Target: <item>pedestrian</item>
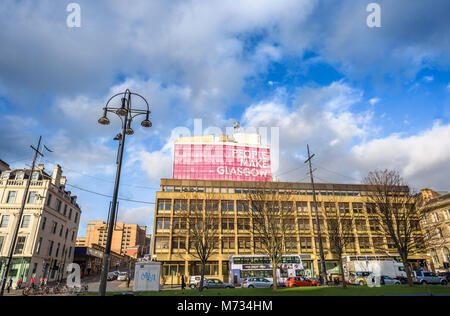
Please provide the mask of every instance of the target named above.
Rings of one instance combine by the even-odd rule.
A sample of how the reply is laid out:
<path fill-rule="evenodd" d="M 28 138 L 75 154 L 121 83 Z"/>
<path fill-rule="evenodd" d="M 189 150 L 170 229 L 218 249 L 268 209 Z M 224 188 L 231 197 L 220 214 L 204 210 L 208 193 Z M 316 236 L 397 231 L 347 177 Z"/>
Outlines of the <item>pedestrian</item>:
<path fill-rule="evenodd" d="M 184 275 L 182 275 L 181 278 L 181 284 L 182 290 L 185 290 L 186 285 L 185 282 Z"/>
<path fill-rule="evenodd" d="M 44 279 L 43 275 L 40 279 L 40 288 L 42 289 L 44 285 Z"/>
<path fill-rule="evenodd" d="M 19 278 L 16 284 L 16 289 L 19 290 L 21 288 L 21 284 L 22 282 L 20 278 Z"/>
<path fill-rule="evenodd" d="M 13 283 L 12 278 L 10 278 L 8 282 L 7 289 L 7 293 L 9 294 L 12 287 L 12 281 Z"/>
<path fill-rule="evenodd" d="M 129 275 L 127 278 L 127 288 L 131 287 L 130 286 L 131 277 Z"/>
<path fill-rule="evenodd" d="M 34 289 L 35 281 L 34 275 L 31 279 L 30 283 L 30 287 L 33 289 Z"/>

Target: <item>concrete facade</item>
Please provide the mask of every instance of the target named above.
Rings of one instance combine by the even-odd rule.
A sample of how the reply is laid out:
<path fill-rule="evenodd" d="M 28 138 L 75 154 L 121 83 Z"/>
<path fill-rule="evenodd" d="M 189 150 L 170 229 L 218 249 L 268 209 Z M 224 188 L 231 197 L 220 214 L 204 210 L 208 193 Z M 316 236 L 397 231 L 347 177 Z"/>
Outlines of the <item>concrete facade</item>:
<path fill-rule="evenodd" d="M 51 175 L 46 173 L 43 165 L 39 165 L 34 173 L 30 175 L 30 169 L 18 169 L 11 171 L 3 171 L 0 178 L 0 260 L 1 264 L 0 275 L 3 275 L 4 266 L 10 249 L 13 232 L 16 226 L 21 205 L 27 181 L 31 181 L 30 187 L 19 232 L 12 264 L 8 278 L 12 278 L 15 283 L 20 277 L 23 282 L 28 282 L 33 275 L 38 281 L 42 276 L 50 282 L 67 275 L 63 272 L 66 266 L 73 262 L 76 235 L 77 236 L 81 212 L 76 196 L 72 196 L 70 192 L 65 190 L 66 179 L 62 175 L 61 167 L 56 165 Z"/>
<path fill-rule="evenodd" d="M 204 208 L 206 201 L 217 201 L 216 211 L 220 229 L 218 246 L 207 267 L 207 277 L 229 281 L 230 255 L 247 255 L 260 254 L 255 246 L 256 235 L 252 230 L 251 218 L 247 215 L 245 209 L 249 210 L 248 194 L 257 189 L 267 187 L 278 190 L 281 196 L 286 196 L 286 206 L 293 207 L 295 211 L 292 221 L 294 227 L 289 234 L 288 254 L 302 254 L 304 266 L 310 275 L 317 276 L 319 269 L 319 255 L 317 229 L 312 229 L 315 218 L 311 183 L 284 183 L 274 182 L 266 183 L 252 182 L 161 179 L 161 191 L 156 193 L 156 203 L 152 251 L 158 261 L 163 263 L 162 278 L 166 284 L 179 284 L 182 275 L 187 276 L 198 275 L 198 261 L 192 254 L 193 249 L 188 249 L 189 241 L 179 225 L 173 209 L 183 203 L 188 209 L 192 200 L 201 201 Z M 330 243 L 327 237 L 327 217 L 329 216 L 327 208 L 334 203 L 334 207 L 343 208 L 354 216 L 353 230 L 354 242 L 346 251 L 344 255 L 356 258 L 376 257 L 389 259 L 397 255 L 395 247 L 376 227 L 375 215 L 371 210 L 363 185 L 343 184 L 316 184 L 319 207 L 319 216 L 327 266 L 327 272 L 334 273 L 337 269 L 337 258 L 330 251 Z M 409 258 L 413 268 L 417 269 L 425 264 L 427 257 L 425 251 L 413 255 Z M 227 211 L 222 211 L 225 202 Z"/>

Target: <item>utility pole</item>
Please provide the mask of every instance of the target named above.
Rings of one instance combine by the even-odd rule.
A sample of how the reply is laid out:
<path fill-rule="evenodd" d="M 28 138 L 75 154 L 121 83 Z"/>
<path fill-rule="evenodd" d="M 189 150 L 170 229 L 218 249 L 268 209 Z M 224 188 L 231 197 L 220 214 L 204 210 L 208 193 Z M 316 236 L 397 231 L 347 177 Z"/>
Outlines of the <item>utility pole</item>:
<path fill-rule="evenodd" d="M 26 186 L 22 201 L 21 207 L 18 216 L 15 229 L 13 235 L 11 242 L 9 253 L 5 267 L 3 275 L 0 293 L 0 296 L 3 296 L 6 283 L 7 283 L 7 279 L 12 261 L 18 235 L 23 215 L 25 206 L 27 199 L 30 185 L 31 185 L 32 176 L 34 172 L 36 160 L 39 155 L 43 157 L 44 155 L 39 151 L 41 143 L 42 137 L 41 135 L 38 142 L 37 148 L 30 146 L 35 152 L 33 160 L 32 165 L 31 171 L 27 183 L 26 181 Z"/>
<path fill-rule="evenodd" d="M 322 276 L 324 283 L 328 282 L 327 281 L 327 275 L 326 271 L 325 258 L 324 254 L 321 234 L 321 230 L 319 222 L 318 210 L 316 198 L 314 179 L 312 165 L 312 159 L 315 155 L 316 154 L 310 155 L 309 145 L 307 145 L 308 158 L 305 162 L 305 163 L 309 163 L 309 167 L 312 187 L 313 194 L 313 198 L 315 209 L 315 215 L 317 227 L 319 243 L 320 259 L 321 264 Z"/>

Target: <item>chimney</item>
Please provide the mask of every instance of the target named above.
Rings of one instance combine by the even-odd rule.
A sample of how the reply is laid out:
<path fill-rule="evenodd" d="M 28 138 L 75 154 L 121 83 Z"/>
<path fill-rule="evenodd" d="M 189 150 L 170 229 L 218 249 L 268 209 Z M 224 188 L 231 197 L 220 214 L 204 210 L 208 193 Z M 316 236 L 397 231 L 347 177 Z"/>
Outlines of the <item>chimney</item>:
<path fill-rule="evenodd" d="M 60 165 L 56 165 L 54 168 L 52 176 L 52 184 L 59 188 L 60 184 L 61 177 L 62 173 L 62 170 Z"/>
<path fill-rule="evenodd" d="M 37 169 L 38 170 L 44 171 L 44 164 L 38 164 Z"/>
<path fill-rule="evenodd" d="M 67 180 L 65 176 L 61 176 L 60 180 L 60 184 L 61 186 L 65 186 L 67 182 Z"/>

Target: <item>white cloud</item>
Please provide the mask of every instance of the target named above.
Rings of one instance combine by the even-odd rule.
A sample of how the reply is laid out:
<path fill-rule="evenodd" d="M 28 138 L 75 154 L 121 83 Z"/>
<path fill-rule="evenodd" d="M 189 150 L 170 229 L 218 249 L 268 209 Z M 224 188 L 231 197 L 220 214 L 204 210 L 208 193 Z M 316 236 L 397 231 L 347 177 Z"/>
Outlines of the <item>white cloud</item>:
<path fill-rule="evenodd" d="M 124 209 L 120 208 L 118 215 L 118 221 L 130 224 L 137 224 L 141 226 L 147 226 L 147 234 L 153 234 L 154 207 L 155 206 L 142 206 L 144 207 L 130 208 Z"/>
<path fill-rule="evenodd" d="M 364 170 L 379 168 L 399 169 L 404 177 L 419 189 L 423 186 L 427 185 L 432 186 L 438 189 L 448 189 L 449 184 L 448 180 L 450 176 L 450 125 L 443 125 L 437 122 L 433 127 L 418 134 L 406 137 L 396 134 L 384 138 L 372 140 L 364 144 L 358 145 L 353 147 L 351 152 L 356 163 Z"/>

